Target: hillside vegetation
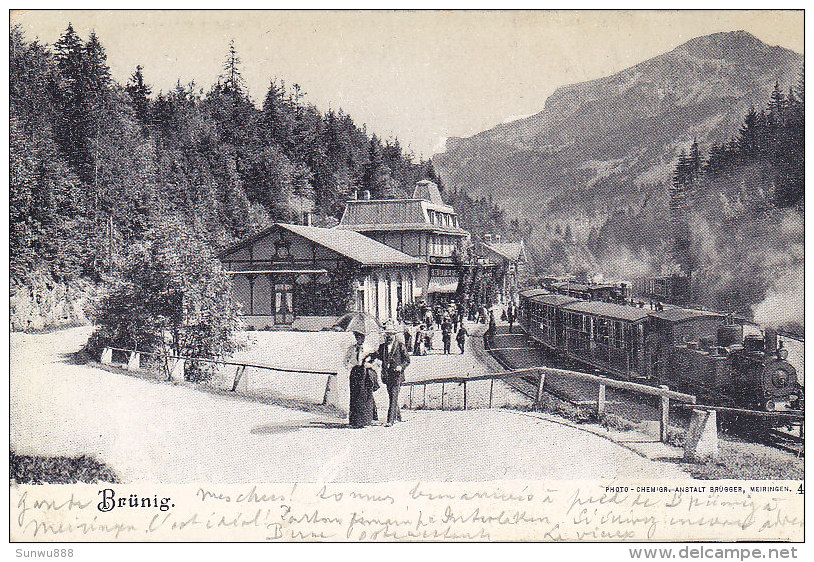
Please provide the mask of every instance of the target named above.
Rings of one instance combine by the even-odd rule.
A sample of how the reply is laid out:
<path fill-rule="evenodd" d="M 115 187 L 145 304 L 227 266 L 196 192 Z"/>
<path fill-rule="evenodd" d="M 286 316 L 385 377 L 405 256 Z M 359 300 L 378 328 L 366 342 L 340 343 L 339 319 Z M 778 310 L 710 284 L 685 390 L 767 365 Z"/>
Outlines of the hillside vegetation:
<path fill-rule="evenodd" d="M 70 25 L 54 46 L 27 40 L 17 26 L 10 31 L 10 221 L 11 319 L 14 330 L 35 330 L 59 325 L 87 323 L 95 290 L 130 262 L 129 251 L 162 229 L 181 224 L 186 232 L 215 251 L 276 221 L 300 221 L 306 212 L 314 213 L 316 224 L 334 225 L 352 190 L 369 190 L 375 198 L 410 194 L 416 181 L 435 175 L 431 164 L 403 151 L 397 139 L 381 140 L 340 110 L 324 113 L 308 102 L 301 86 L 272 79 L 263 101 L 252 100 L 245 91 L 238 53 L 229 46 L 219 81 L 206 89 L 195 82 L 155 93 L 149 84 L 149 70 L 137 65 L 126 85 L 112 79 L 101 39 L 95 33 L 82 40 Z"/>

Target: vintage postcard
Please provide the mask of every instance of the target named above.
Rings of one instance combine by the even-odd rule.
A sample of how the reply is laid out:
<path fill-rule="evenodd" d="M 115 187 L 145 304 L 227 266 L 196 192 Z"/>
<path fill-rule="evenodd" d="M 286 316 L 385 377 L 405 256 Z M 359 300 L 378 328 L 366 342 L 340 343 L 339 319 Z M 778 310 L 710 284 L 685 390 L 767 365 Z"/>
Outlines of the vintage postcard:
<path fill-rule="evenodd" d="M 582 542 L 694 543 L 659 557 L 717 557 L 706 542 L 798 543 L 804 541 L 804 16 L 802 11 L 17 11 L 10 12 L 9 64 L 10 306 L 10 541 L 27 544 L 16 556 L 36 557 L 44 542 Z M 737 557 L 797 557 L 797 547 L 769 543 Z"/>

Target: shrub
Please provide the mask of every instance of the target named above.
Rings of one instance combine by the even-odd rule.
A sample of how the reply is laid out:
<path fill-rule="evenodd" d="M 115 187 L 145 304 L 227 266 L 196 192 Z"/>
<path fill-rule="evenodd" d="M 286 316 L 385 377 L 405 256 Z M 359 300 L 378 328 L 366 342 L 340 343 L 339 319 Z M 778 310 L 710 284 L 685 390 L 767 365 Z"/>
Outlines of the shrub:
<path fill-rule="evenodd" d="M 10 450 L 10 480 L 22 484 L 42 484 L 51 483 L 55 484 L 111 482 L 116 483 L 120 482 L 118 476 L 105 464 L 85 455 L 74 457 L 46 457 L 19 455 Z"/>
<path fill-rule="evenodd" d="M 237 348 L 234 335 L 238 327 L 237 311 L 230 294 L 231 281 L 209 246 L 182 223 L 171 221 L 151 231 L 143 242 L 135 243 L 130 247 L 120 270 L 108 284 L 106 292 L 97 304 L 95 318 L 98 328 L 87 347 L 96 351 L 106 346 L 179 355 L 189 357 L 216 358 L 232 352 Z M 212 365 L 207 363 L 187 362 L 186 378 L 195 382 L 211 378 Z"/>

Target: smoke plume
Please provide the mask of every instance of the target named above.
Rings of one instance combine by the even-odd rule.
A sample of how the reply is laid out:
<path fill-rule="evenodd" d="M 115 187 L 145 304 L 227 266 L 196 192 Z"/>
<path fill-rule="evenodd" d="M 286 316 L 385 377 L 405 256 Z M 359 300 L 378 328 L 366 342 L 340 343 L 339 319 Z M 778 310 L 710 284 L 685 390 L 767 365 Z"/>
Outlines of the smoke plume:
<path fill-rule="evenodd" d="M 765 299 L 752 307 L 754 314 L 755 321 L 762 325 L 778 327 L 791 323 L 797 323 L 804 326 L 804 269 L 803 265 L 798 266 L 786 271 L 774 284 L 768 291 Z"/>

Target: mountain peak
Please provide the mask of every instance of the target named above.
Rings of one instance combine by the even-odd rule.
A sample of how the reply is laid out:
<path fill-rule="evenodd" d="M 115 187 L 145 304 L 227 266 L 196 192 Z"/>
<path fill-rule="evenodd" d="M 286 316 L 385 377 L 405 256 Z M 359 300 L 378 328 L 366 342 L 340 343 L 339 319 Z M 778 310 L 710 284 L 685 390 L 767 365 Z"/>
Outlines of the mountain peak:
<path fill-rule="evenodd" d="M 790 51 L 781 47 L 768 45 L 747 31 L 739 30 L 738 31 L 720 32 L 695 38 L 688 41 L 675 49 L 674 52 L 685 52 L 695 57 L 706 59 L 724 60 L 738 62 L 753 57 L 757 54 L 778 54 Z"/>
<path fill-rule="evenodd" d="M 554 212 L 587 213 L 637 202 L 640 186 L 669 182 L 676 155 L 696 138 L 701 145 L 726 142 L 736 134 L 749 107 L 765 105 L 776 83 L 784 90 L 797 82 L 804 56 L 779 46 L 769 46 L 751 34 L 742 30 L 717 33 L 691 39 L 674 49 L 608 76 L 558 88 L 546 101 L 542 111 L 527 118 L 502 124 L 470 137 L 447 142 L 446 152 L 433 157 L 433 165 L 449 189 L 462 189 L 477 197 L 490 194 L 506 209 L 522 211 L 525 217 L 538 217 Z"/>

